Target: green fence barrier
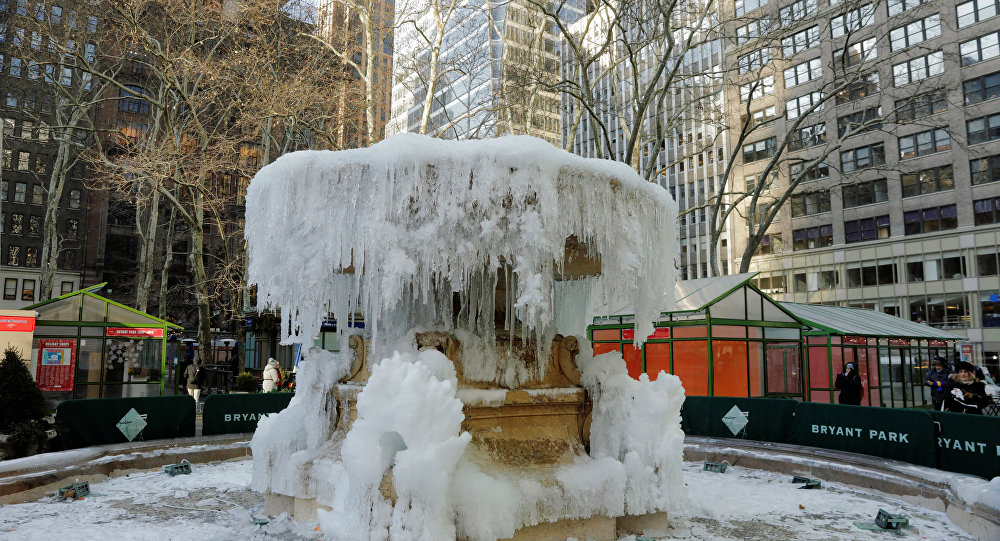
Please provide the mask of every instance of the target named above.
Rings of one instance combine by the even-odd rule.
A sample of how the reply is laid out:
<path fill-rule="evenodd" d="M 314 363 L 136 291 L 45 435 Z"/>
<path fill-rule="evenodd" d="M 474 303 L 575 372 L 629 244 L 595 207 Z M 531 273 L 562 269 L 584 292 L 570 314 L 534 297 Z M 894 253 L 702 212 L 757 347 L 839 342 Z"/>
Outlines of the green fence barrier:
<path fill-rule="evenodd" d="M 878 456 L 924 466 L 937 467 L 937 458 L 933 420 L 930 413 L 925 411 L 810 403 L 800 403 L 796 409 L 792 426 L 791 441 L 797 444 Z"/>
<path fill-rule="evenodd" d="M 937 453 L 939 468 L 950 471 L 971 474 L 990 479 L 1000 475 L 1000 417 L 930 411 L 939 428 L 937 439 Z"/>
<path fill-rule="evenodd" d="M 280 411 L 286 407 L 294 395 L 290 393 L 255 393 L 253 394 L 240 394 L 210 395 L 205 402 L 202 418 L 203 422 L 202 435 L 255 432 L 258 421 L 263 415 Z"/>
<path fill-rule="evenodd" d="M 791 431 L 793 415 L 798 402 L 790 399 L 713 397 L 686 397 L 682 411 L 682 428 L 686 434 L 715 437 L 738 438 L 763 441 L 786 442 Z"/>
<path fill-rule="evenodd" d="M 195 404 L 190 396 L 164 396 L 160 397 L 147 397 L 100 399 L 76 399 L 64 400 L 57 405 L 55 419 L 66 428 L 63 436 L 67 447 L 76 447 L 182 437 L 193 437 L 195 433 Z"/>

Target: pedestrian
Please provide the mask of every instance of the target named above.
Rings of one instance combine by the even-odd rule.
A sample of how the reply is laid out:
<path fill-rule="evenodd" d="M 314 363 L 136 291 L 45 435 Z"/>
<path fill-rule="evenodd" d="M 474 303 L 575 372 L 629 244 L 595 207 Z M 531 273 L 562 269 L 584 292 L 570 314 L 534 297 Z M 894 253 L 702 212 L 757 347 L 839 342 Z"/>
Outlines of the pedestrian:
<path fill-rule="evenodd" d="M 203 376 L 203 372 L 199 358 L 195 358 L 192 363 L 185 369 L 184 376 L 187 393 L 194 398 L 197 408 L 200 401 L 201 387 Z"/>
<path fill-rule="evenodd" d="M 948 367 L 947 361 L 943 357 L 935 356 L 932 361 L 933 367 L 925 379 L 925 384 L 931 388 L 931 395 L 934 409 L 939 411 L 942 410 L 944 402 L 949 393 L 951 371 Z"/>
<path fill-rule="evenodd" d="M 856 405 L 860 405 L 862 398 L 863 384 L 853 362 L 847 363 L 843 372 L 838 374 L 835 383 L 835 387 L 841 391 L 838 400 L 840 404 Z"/>
<path fill-rule="evenodd" d="M 263 373 L 262 385 L 263 391 L 265 393 L 273 391 L 279 387 L 281 378 L 278 366 L 278 362 L 273 358 L 269 358 L 265 369 Z"/>
<path fill-rule="evenodd" d="M 962 360 L 956 365 L 957 372 L 950 376 L 949 392 L 944 403 L 944 410 L 953 412 L 962 413 L 982 414 L 982 409 L 992 403 L 992 399 L 986 392 L 984 382 L 975 376 L 976 367 L 971 363 Z"/>

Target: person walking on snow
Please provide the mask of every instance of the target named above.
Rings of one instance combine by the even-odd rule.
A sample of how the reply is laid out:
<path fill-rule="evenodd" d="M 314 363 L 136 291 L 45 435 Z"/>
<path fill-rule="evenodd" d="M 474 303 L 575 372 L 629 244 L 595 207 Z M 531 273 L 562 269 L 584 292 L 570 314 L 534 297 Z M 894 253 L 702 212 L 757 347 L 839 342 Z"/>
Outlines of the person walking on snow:
<path fill-rule="evenodd" d="M 950 376 L 951 382 L 949 391 L 944 406 L 946 411 L 962 413 L 982 414 L 982 408 L 992 403 L 992 399 L 986 392 L 984 382 L 975 376 L 976 366 L 963 360 L 956 365 L 957 372 Z"/>
<path fill-rule="evenodd" d="M 846 364 L 844 372 L 838 374 L 835 383 L 835 387 L 841 391 L 838 400 L 840 404 L 857 405 L 861 405 L 863 384 L 861 379 L 856 370 L 853 361 Z"/>
<path fill-rule="evenodd" d="M 265 393 L 273 391 L 278 388 L 280 381 L 280 375 L 277 361 L 270 357 L 263 373 L 262 388 Z"/>

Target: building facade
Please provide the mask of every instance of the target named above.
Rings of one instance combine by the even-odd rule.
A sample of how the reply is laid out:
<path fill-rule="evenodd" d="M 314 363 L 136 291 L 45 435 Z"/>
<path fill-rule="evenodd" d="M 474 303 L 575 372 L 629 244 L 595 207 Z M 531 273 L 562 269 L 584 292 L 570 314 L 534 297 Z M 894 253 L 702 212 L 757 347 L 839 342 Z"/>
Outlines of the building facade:
<path fill-rule="evenodd" d="M 411 18 L 414 24 L 404 24 L 397 31 L 395 43 L 391 118 L 385 133 L 420 132 L 428 88 L 434 87 L 425 133 L 452 139 L 489 137 L 507 134 L 526 134 L 536 136 L 558 145 L 560 141 L 560 103 L 558 94 L 549 88 L 559 77 L 559 39 L 557 30 L 536 7 L 526 0 L 503 2 L 484 0 L 465 4 L 456 3 L 450 12 L 445 2 L 437 15 L 430 8 L 397 14 L 397 20 Z M 431 51 L 438 27 L 442 29 L 439 60 L 434 63 Z M 579 15 L 579 10 L 567 7 L 564 14 L 570 21 Z"/>
<path fill-rule="evenodd" d="M 753 187 L 769 168 L 768 186 L 759 202 L 782 201 L 780 216 L 772 222 L 748 269 L 761 272 L 755 283 L 778 300 L 870 308 L 967 336 L 976 361 L 997 373 L 1000 350 L 1000 205 L 1000 79 L 999 18 L 996 4 L 974 0 L 842 2 L 822 0 L 741 0 L 724 7 L 732 38 L 727 40 L 727 57 L 733 68 L 727 99 L 733 117 L 746 110 L 761 116 L 761 127 L 745 137 L 734 181 Z M 734 239 L 739 255 L 748 241 L 745 220 Z M 802 175 L 802 168 L 817 163 Z"/>

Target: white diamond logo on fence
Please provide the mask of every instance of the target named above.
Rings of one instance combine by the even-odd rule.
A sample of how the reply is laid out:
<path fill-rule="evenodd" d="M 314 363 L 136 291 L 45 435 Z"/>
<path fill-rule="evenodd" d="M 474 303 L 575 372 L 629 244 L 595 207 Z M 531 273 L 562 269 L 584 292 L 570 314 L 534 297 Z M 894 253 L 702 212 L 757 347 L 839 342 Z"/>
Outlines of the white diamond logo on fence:
<path fill-rule="evenodd" d="M 139 413 L 133 408 L 117 423 L 118 429 L 124 434 L 128 441 L 132 441 L 147 425 L 147 423 Z"/>
<path fill-rule="evenodd" d="M 728 427 L 734 436 L 738 434 L 749 422 L 748 417 L 748 412 L 744 412 L 734 405 L 724 416 L 722 419 L 723 423 Z"/>

